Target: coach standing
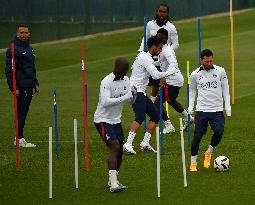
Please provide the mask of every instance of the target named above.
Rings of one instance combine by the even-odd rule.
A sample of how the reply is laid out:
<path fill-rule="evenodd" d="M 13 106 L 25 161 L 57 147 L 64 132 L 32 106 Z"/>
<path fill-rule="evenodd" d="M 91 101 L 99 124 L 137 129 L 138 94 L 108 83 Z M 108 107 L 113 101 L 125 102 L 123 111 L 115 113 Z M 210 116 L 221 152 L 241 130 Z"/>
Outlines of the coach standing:
<path fill-rule="evenodd" d="M 31 143 L 27 143 L 24 136 L 23 131 L 25 124 L 26 118 L 32 98 L 33 94 L 39 94 L 39 85 L 38 81 L 36 77 L 35 60 L 35 55 L 34 51 L 29 42 L 30 35 L 28 26 L 23 24 L 19 24 L 17 28 L 17 32 L 14 38 L 10 41 L 14 43 L 15 62 L 16 70 L 16 78 L 17 88 L 15 92 L 13 89 L 12 66 L 12 59 L 11 48 L 9 47 L 6 53 L 6 76 L 8 85 L 11 92 L 16 93 L 17 97 L 18 126 L 18 130 L 19 146 L 24 147 L 33 147 L 37 146 Z M 16 142 L 13 143 L 16 145 Z"/>
<path fill-rule="evenodd" d="M 202 65 L 191 73 L 190 82 L 190 102 L 188 110 L 191 114 L 193 111 L 194 103 L 196 94 L 196 90 L 198 90 L 198 94 L 197 101 L 195 117 L 195 129 L 191 147 L 191 160 L 190 171 L 197 171 L 197 165 L 196 161 L 200 142 L 203 136 L 206 132 L 209 123 L 213 131 L 213 135 L 211 139 L 211 142 L 207 150 L 204 154 L 205 155 L 204 162 L 204 167 L 209 169 L 213 151 L 220 142 L 223 135 L 224 129 L 223 99 L 224 97 L 226 115 L 229 117 L 231 116 L 231 111 L 229 89 L 228 81 L 225 69 L 219 66 L 213 64 L 213 53 L 210 49 L 206 49 L 201 52 L 201 59 Z"/>

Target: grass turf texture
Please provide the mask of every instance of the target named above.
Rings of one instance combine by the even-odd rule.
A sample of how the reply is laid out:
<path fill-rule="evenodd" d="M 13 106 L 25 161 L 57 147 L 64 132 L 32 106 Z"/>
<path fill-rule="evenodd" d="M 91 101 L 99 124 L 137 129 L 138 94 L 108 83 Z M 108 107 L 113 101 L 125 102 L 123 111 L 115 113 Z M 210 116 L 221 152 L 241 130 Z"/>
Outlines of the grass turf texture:
<path fill-rule="evenodd" d="M 15 163 L 15 148 L 13 144 L 15 132 L 13 126 L 13 99 L 3 78 L 4 54 L 0 54 L 1 69 L 0 94 L 1 98 L 0 103 L 0 204 L 148 204 L 240 204 L 253 204 L 255 191 L 253 187 L 254 177 L 254 113 L 253 105 L 255 101 L 253 61 L 255 51 L 254 44 L 255 28 L 254 24 L 255 10 L 235 15 L 236 83 L 236 103 L 232 108 L 232 117 L 226 120 L 226 125 L 223 139 L 214 154 L 214 158 L 219 155 L 229 156 L 231 167 L 228 173 L 217 173 L 212 167 L 207 170 L 202 167 L 203 154 L 211 138 L 211 130 L 207 132 L 202 141 L 198 158 L 198 173 L 187 173 L 188 181 L 188 188 L 184 189 L 183 184 L 179 127 L 177 113 L 170 109 L 170 114 L 174 125 L 177 129 L 176 133 L 165 136 L 165 155 L 161 156 L 161 199 L 156 198 L 156 155 L 145 153 L 139 150 L 139 144 L 143 137 L 141 128 L 134 142 L 135 148 L 138 152 L 136 156 L 124 156 L 119 178 L 122 183 L 129 186 L 127 191 L 117 194 L 110 194 L 107 184 L 108 176 L 106 163 L 107 149 L 101 140 L 93 125 L 93 116 L 98 100 L 99 85 L 102 78 L 112 71 L 115 56 L 125 55 L 132 64 L 142 36 L 144 31 L 130 32 L 108 36 L 104 36 L 79 42 L 74 42 L 36 47 L 38 79 L 40 80 L 41 94 L 34 97 L 27 120 L 25 135 L 28 141 L 33 142 L 39 146 L 34 149 L 21 149 L 21 173 L 17 173 Z M 225 67 L 231 84 L 230 55 L 229 16 L 201 21 L 202 37 L 202 48 L 211 48 L 214 52 L 215 64 Z M 190 60 L 191 71 L 196 68 L 198 60 L 197 53 L 197 33 L 196 22 L 176 24 L 179 36 L 180 46 L 176 53 L 182 72 L 186 78 L 186 60 Z M 88 90 L 89 150 L 90 172 L 85 172 L 84 150 L 82 141 L 83 129 L 80 53 L 80 43 L 86 45 L 86 58 Z M 57 91 L 60 149 L 59 157 L 53 156 L 53 199 L 48 199 L 48 127 L 54 125 L 53 108 L 53 91 L 55 87 Z M 74 168 L 73 118 L 78 118 L 79 184 L 79 191 L 75 191 Z M 123 112 L 122 122 L 126 137 L 133 118 L 133 113 L 130 107 L 126 105 Z M 190 157 L 190 151 L 187 145 L 187 132 L 185 135 L 186 164 L 188 170 Z M 185 85 L 180 94 L 179 100 L 186 106 L 186 90 Z M 155 148 L 155 134 L 151 141 Z"/>

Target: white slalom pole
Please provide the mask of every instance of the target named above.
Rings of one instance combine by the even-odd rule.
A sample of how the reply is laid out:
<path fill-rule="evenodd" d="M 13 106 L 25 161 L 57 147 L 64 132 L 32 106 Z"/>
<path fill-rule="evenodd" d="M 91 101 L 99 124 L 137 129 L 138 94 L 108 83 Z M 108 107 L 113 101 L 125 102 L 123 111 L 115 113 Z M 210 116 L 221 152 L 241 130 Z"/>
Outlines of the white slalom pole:
<path fill-rule="evenodd" d="M 159 127 L 156 127 L 156 134 L 157 150 L 157 196 L 159 199 L 160 195 L 160 153 L 159 138 L 160 136 L 159 131 Z"/>
<path fill-rule="evenodd" d="M 185 157 L 184 144 L 183 129 L 182 118 L 180 118 L 180 129 L 181 143 L 182 157 L 183 173 L 184 183 L 184 187 L 187 187 L 187 183 L 186 170 Z"/>
<path fill-rule="evenodd" d="M 52 127 L 49 127 L 49 198 L 52 199 Z"/>
<path fill-rule="evenodd" d="M 74 119 L 74 137 L 75 153 L 75 186 L 77 190 L 78 188 L 78 159 L 77 144 L 77 119 Z"/>

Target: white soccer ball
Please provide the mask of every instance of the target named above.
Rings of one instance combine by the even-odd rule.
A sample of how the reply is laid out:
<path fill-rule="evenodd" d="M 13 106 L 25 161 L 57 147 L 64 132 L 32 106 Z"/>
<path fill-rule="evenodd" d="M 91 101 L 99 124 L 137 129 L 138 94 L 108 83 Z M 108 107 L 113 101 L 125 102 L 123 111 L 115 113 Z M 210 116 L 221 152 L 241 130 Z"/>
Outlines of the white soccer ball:
<path fill-rule="evenodd" d="M 218 156 L 214 161 L 214 167 L 216 171 L 225 171 L 229 170 L 230 166 L 229 159 L 225 156 Z"/>

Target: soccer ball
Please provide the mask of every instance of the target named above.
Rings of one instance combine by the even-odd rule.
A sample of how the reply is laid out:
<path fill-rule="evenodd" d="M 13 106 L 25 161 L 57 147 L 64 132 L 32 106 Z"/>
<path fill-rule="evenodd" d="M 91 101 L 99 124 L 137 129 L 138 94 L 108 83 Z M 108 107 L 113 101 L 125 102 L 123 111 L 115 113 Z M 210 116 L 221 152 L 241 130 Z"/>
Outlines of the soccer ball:
<path fill-rule="evenodd" d="M 229 159 L 225 156 L 218 156 L 214 161 L 214 167 L 216 171 L 226 171 L 230 168 Z"/>

